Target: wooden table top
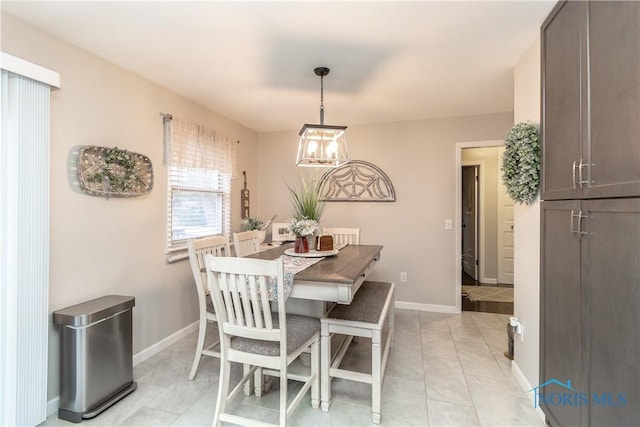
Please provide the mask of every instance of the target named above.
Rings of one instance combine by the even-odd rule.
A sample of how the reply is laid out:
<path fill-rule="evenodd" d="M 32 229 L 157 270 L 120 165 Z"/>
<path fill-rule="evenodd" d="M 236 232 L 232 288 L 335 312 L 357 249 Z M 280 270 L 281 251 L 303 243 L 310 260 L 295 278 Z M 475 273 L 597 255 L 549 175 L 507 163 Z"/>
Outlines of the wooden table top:
<path fill-rule="evenodd" d="M 381 251 L 383 247 L 378 245 L 346 245 L 337 255 L 325 257 L 323 260 L 296 274 L 295 281 L 316 282 L 323 282 L 343 284 L 353 284 L 365 273 L 372 260 L 379 258 Z M 275 259 L 282 255 L 286 249 L 294 247 L 292 243 L 282 245 L 257 253 L 248 256 L 248 258 L 266 259 L 267 260 Z"/>

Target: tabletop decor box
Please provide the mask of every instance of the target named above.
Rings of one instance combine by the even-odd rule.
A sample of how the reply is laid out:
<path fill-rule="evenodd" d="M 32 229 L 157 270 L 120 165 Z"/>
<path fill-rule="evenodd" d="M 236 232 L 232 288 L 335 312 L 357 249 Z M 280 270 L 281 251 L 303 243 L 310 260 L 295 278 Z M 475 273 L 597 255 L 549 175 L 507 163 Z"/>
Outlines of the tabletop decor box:
<path fill-rule="evenodd" d="M 319 251 L 330 251 L 334 249 L 333 241 L 333 237 L 330 235 L 318 235 L 316 241 L 316 250 Z"/>

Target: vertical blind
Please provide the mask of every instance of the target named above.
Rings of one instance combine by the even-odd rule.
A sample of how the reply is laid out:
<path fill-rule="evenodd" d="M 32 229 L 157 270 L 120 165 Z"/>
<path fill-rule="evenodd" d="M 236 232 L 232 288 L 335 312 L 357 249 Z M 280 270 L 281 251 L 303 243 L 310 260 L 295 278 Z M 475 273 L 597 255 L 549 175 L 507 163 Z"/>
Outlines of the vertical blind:
<path fill-rule="evenodd" d="M 2 242 L 0 249 L 0 372 L 0 425 L 36 425 L 46 420 L 47 406 L 49 307 L 49 226 L 50 138 L 49 132 L 50 88 L 48 84 L 3 69 L 1 81 L 2 107 L 2 139 L 0 149 L 0 232 Z"/>
<path fill-rule="evenodd" d="M 230 235 L 231 200 L 231 181 L 236 171 L 236 153 L 235 146 L 229 138 L 221 137 L 214 131 L 175 117 L 170 121 L 168 167 L 168 198 L 167 243 L 169 252 L 186 248 L 186 239 L 218 234 Z"/>

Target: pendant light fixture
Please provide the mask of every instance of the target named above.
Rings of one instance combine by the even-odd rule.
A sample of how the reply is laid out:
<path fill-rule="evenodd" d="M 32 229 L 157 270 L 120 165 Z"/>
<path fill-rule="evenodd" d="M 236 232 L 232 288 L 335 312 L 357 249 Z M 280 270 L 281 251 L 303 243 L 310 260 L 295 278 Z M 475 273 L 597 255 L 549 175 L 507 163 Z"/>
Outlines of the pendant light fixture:
<path fill-rule="evenodd" d="M 299 134 L 300 136 L 296 165 L 298 166 L 323 167 L 335 167 L 350 161 L 350 157 L 346 135 L 347 126 L 326 125 L 324 123 L 323 84 L 323 78 L 329 74 L 330 69 L 326 67 L 318 67 L 314 69 L 315 74 L 321 78 L 321 85 L 320 124 L 304 124 Z"/>

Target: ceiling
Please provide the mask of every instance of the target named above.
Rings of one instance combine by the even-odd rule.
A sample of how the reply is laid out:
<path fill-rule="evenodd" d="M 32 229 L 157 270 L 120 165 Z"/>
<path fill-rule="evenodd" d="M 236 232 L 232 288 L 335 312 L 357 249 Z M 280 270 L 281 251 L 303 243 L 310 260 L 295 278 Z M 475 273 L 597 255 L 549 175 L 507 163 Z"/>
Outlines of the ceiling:
<path fill-rule="evenodd" d="M 355 1 L 351 2 L 303 1 L 274 2 L 268 1 L 199 1 L 23 2 L 1 1 L 2 10 L 73 44 L 217 112 L 257 132 L 297 129 L 304 123 L 319 123 L 320 79 L 312 70 L 319 65 L 332 69 L 324 81 L 325 124 L 355 125 L 511 111 L 513 104 L 513 67 L 539 35 L 540 26 L 557 1 L 476 1 Z"/>

